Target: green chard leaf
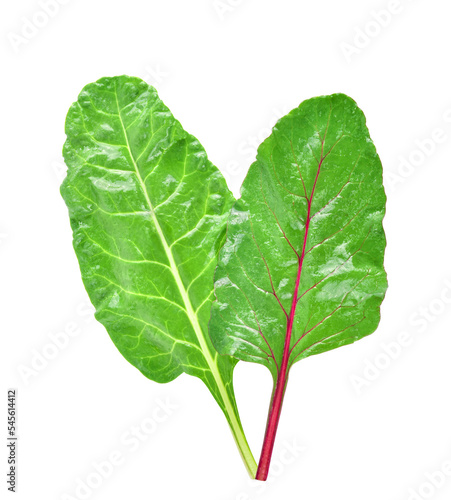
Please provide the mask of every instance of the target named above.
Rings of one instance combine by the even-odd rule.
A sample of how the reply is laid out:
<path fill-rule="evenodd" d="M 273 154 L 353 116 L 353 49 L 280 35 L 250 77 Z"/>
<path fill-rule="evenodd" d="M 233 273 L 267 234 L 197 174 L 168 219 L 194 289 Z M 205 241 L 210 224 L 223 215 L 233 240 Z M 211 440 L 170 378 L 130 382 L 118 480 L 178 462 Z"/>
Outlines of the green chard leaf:
<path fill-rule="evenodd" d="M 243 433 L 235 401 L 232 382 L 233 370 L 237 360 L 229 356 L 218 356 L 208 335 L 208 324 L 213 296 L 213 274 L 224 238 L 228 214 L 234 200 L 221 173 L 208 159 L 204 149 L 196 139 L 185 131 L 158 97 L 156 90 L 137 78 L 122 76 L 102 79 L 85 87 L 69 111 L 66 122 L 67 140 L 64 147 L 64 157 L 69 170 L 61 191 L 69 210 L 74 246 L 79 262 L 84 284 L 96 311 L 96 318 L 103 324 L 122 355 L 148 378 L 162 383 L 171 381 L 183 372 L 200 378 L 207 386 L 226 416 L 249 473 L 255 477 L 256 465 Z"/>
<path fill-rule="evenodd" d="M 289 370 L 296 361 L 351 343 L 373 332 L 379 323 L 380 308 L 387 286 L 383 263 L 385 240 L 382 224 L 386 198 L 383 187 L 381 164 L 366 127 L 364 115 L 352 99 L 341 93 L 307 100 L 279 121 L 268 138 L 259 147 L 256 161 L 250 168 L 241 189 L 241 196 L 232 209 L 228 224 L 226 243 L 221 251 L 215 278 L 216 299 L 211 310 L 210 333 L 215 346 L 221 354 L 265 365 L 273 374 L 274 386 L 257 478 L 266 480 Z"/>

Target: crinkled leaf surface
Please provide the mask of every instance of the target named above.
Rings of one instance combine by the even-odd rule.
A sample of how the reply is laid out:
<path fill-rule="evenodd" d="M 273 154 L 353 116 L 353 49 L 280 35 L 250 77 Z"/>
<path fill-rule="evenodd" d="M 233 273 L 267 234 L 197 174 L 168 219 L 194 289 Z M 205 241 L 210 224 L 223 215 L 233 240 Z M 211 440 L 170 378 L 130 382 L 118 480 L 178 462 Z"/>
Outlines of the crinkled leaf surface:
<path fill-rule="evenodd" d="M 366 127 L 364 115 L 351 98 L 340 94 L 307 100 L 278 122 L 270 136 L 259 148 L 256 162 L 251 166 L 242 187 L 241 197 L 233 207 L 228 226 L 227 239 L 221 253 L 215 279 L 216 300 L 212 309 L 210 332 L 214 343 L 219 352 L 244 360 L 263 364 L 270 369 L 275 379 L 301 359 L 353 342 L 373 332 L 381 319 L 379 309 L 387 287 L 383 263 L 385 240 L 382 224 L 386 199 L 382 183 L 382 167 Z"/>
<path fill-rule="evenodd" d="M 139 79 L 124 76 L 102 79 L 85 87 L 69 111 L 66 122 L 67 141 L 63 150 L 69 173 L 62 186 L 62 193 L 69 209 L 75 249 L 86 289 L 96 309 L 96 318 L 101 322 L 124 357 L 150 379 L 160 382 L 170 382 L 183 372 L 196 376 L 204 381 L 225 413 L 243 454 L 248 452 L 237 414 L 232 385 L 232 373 L 236 360 L 227 356 L 217 356 L 208 334 L 208 324 L 213 296 L 213 276 L 219 250 L 224 240 L 227 217 L 234 199 L 218 169 L 209 161 L 203 148 L 194 137 L 186 133 L 159 98 L 155 90 Z"/>

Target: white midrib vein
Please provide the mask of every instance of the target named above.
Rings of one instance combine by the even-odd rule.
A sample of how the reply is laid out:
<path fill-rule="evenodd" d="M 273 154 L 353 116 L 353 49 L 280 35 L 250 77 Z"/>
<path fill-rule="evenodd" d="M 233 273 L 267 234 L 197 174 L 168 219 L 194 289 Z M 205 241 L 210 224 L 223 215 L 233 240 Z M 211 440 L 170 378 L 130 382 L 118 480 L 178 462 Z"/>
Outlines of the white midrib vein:
<path fill-rule="evenodd" d="M 213 358 L 204 336 L 197 316 L 193 308 L 186 289 L 183 283 L 170 247 L 167 242 L 155 213 L 146 188 L 131 150 L 126 130 L 122 118 L 117 93 L 116 91 L 115 94 L 119 118 L 126 142 L 129 155 L 134 167 L 135 173 L 139 182 L 149 208 L 149 212 L 161 241 L 169 262 L 171 271 L 174 277 L 183 301 L 187 315 L 192 325 L 200 346 L 209 368 L 214 377 L 226 409 L 228 417 L 232 420 L 232 424 L 235 429 L 240 427 L 236 414 L 219 371 L 216 360 Z"/>

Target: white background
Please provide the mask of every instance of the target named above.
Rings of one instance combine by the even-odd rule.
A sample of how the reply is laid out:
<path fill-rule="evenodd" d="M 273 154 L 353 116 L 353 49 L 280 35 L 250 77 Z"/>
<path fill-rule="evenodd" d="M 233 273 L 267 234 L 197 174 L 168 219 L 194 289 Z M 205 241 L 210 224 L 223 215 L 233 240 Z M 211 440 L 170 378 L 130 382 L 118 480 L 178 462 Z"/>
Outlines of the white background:
<path fill-rule="evenodd" d="M 1 4 L 1 124 L 0 243 L 2 391 L 0 395 L 2 495 L 6 492 L 6 389 L 18 388 L 19 466 L 17 499 L 58 500 L 89 497 L 98 500 L 148 499 L 245 500 L 249 499 L 368 500 L 450 499 L 451 479 L 436 473 L 451 456 L 450 402 L 451 360 L 451 258 L 450 213 L 451 94 L 449 2 L 417 0 L 355 0 L 304 2 L 284 0 L 163 0 L 66 0 L 57 4 L 55 15 L 47 19 L 38 0 L 3 0 Z M 72 247 L 68 216 L 58 188 L 64 174 L 61 156 L 66 111 L 84 85 L 99 78 L 121 74 L 140 76 L 153 84 L 184 128 L 198 137 L 214 163 L 223 171 L 236 195 L 258 145 L 278 118 L 308 97 L 344 91 L 362 107 L 383 164 L 388 201 L 384 225 L 387 236 L 386 266 L 390 286 L 383 306 L 381 324 L 375 334 L 350 346 L 308 359 L 292 369 L 274 455 L 274 468 L 267 484 L 249 482 L 223 416 L 201 381 L 184 375 L 166 386 L 147 380 L 121 357 L 101 325 L 93 320 Z M 269 373 L 261 366 L 239 363 L 234 379 L 243 423 L 255 455 L 259 454 L 271 388 Z M 135 449 L 126 441 L 133 426 L 152 428 L 153 411 L 164 400 L 177 407 Z M 88 494 L 76 496 L 77 484 L 95 481 L 93 464 L 107 460 L 111 453 L 121 454 L 122 462 Z M 68 344 L 55 353 L 53 336 Z M 30 22 L 41 25 L 33 32 Z M 430 136 L 441 139 L 431 145 Z"/>

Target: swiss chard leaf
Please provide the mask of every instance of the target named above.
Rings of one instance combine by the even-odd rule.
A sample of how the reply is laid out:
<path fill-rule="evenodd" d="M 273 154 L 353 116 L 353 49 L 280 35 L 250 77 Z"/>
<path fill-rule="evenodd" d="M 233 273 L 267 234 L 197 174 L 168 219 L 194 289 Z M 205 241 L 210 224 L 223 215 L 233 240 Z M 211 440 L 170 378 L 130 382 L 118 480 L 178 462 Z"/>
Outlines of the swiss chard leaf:
<path fill-rule="evenodd" d="M 215 278 L 216 300 L 211 310 L 210 333 L 214 344 L 220 353 L 267 366 L 274 377 L 274 388 L 257 479 L 266 479 L 289 370 L 295 362 L 312 355 L 351 343 L 373 332 L 381 319 L 379 309 L 387 287 L 386 275 L 383 266 L 385 240 L 382 224 L 386 199 L 382 183 L 382 167 L 366 127 L 364 115 L 351 98 L 341 94 L 307 100 L 278 122 L 269 138 L 264 141 L 259 148 L 256 162 L 251 166 L 242 187 L 241 196 L 232 209 L 228 225 L 227 240 L 221 252 Z"/>
<path fill-rule="evenodd" d="M 147 377 L 158 382 L 169 382 L 184 372 L 202 379 L 224 412 L 250 474 L 255 475 L 256 466 L 242 430 L 233 393 L 232 378 L 235 359 L 228 356 L 218 356 L 207 333 L 213 294 L 213 275 L 219 251 L 224 239 L 228 214 L 234 200 L 221 173 L 210 161 L 200 143 L 185 131 L 158 97 L 156 91 L 140 79 L 123 76 L 102 79 L 85 87 L 69 111 L 66 122 L 67 140 L 63 149 L 68 173 L 61 190 L 69 210 L 75 250 L 78 258 L 85 287 L 96 310 L 96 318 L 104 325 L 113 341 L 124 357 Z"/>

